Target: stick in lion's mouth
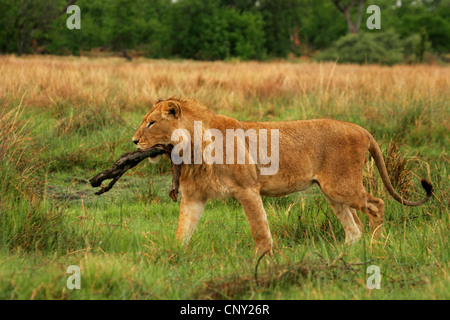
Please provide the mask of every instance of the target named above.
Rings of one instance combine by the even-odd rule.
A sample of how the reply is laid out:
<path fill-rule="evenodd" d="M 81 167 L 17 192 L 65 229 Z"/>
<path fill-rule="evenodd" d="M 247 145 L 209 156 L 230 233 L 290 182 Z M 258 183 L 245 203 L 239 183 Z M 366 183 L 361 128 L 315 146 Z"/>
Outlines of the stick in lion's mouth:
<path fill-rule="evenodd" d="M 126 171 L 130 170 L 146 158 L 155 156 L 166 153 L 170 155 L 172 147 L 171 146 L 166 148 L 160 146 L 156 146 L 148 150 L 139 150 L 132 152 L 126 153 L 116 160 L 114 164 L 108 169 L 89 179 L 89 181 L 92 187 L 101 187 L 101 189 L 94 194 L 100 195 L 110 190 Z M 177 202 L 178 194 L 180 171 L 180 166 L 175 164 L 172 161 L 172 188 L 169 193 L 169 195 L 174 202 Z M 112 179 L 107 186 L 102 186 L 102 181 Z"/>

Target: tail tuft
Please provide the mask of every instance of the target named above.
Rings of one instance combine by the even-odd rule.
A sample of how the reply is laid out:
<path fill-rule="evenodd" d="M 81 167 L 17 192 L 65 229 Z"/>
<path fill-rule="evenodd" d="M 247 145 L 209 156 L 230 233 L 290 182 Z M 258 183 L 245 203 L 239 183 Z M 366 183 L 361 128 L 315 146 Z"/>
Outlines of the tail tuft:
<path fill-rule="evenodd" d="M 422 179 L 421 182 L 422 187 L 424 188 L 427 194 L 427 197 L 431 197 L 433 192 L 433 187 L 430 182 L 429 183 L 426 179 Z"/>

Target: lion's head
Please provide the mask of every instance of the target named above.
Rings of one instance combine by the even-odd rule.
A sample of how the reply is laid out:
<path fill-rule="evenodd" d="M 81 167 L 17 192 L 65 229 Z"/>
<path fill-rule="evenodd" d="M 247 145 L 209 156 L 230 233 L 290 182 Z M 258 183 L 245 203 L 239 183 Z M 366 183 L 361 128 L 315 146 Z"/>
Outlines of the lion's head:
<path fill-rule="evenodd" d="M 145 116 L 141 125 L 132 138 L 132 141 L 137 145 L 139 149 L 146 150 L 156 147 L 165 151 L 169 154 L 174 146 L 180 142 L 180 134 L 183 142 L 192 144 L 193 142 L 190 138 L 194 136 L 195 125 L 195 121 L 200 121 L 202 125 L 202 131 L 210 127 L 210 122 L 214 117 L 214 113 L 207 107 L 192 99 L 183 100 L 175 98 L 170 98 L 166 100 L 161 99 L 156 102 L 153 107 Z M 160 157 L 158 156 L 153 158 L 149 158 L 151 162 L 157 162 Z M 174 131 L 180 129 L 178 133 L 173 136 Z M 198 135 L 203 136 L 203 131 Z M 179 152 L 180 155 L 184 152 Z"/>
<path fill-rule="evenodd" d="M 177 101 L 169 100 L 158 100 L 158 101 L 149 112 L 145 115 L 142 123 L 139 128 L 133 136 L 132 140 L 140 150 L 148 150 L 154 147 L 159 147 L 167 150 L 171 148 L 171 137 L 173 130 L 179 127 L 179 123 L 181 116 L 181 106 Z M 153 160 L 159 160 L 160 156 L 156 156 Z"/>

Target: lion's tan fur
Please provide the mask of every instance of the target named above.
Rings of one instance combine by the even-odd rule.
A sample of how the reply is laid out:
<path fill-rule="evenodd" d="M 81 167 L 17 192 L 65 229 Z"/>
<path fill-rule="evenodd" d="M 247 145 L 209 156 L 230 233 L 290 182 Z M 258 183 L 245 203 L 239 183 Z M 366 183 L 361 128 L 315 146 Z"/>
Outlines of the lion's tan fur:
<path fill-rule="evenodd" d="M 225 135 L 225 129 L 279 129 L 279 150 L 272 150 L 279 153 L 279 169 L 275 175 L 260 175 L 261 164 L 181 164 L 180 185 L 181 199 L 179 220 L 176 237 L 182 243 L 188 242 L 200 218 L 207 200 L 213 198 L 234 197 L 241 203 L 248 219 L 258 252 L 272 251 L 272 240 L 265 210 L 260 196 L 280 196 L 306 189 L 315 182 L 329 202 L 344 228 L 347 242 L 354 242 L 360 238 L 362 225 L 355 210 L 363 211 L 369 218 L 372 232 L 379 231 L 384 219 L 384 204 L 382 200 L 374 197 L 367 193 L 362 183 L 364 166 L 368 151 L 374 154 L 381 173 L 384 183 L 390 185 L 385 169 L 382 155 L 372 136 L 363 128 L 355 124 L 335 120 L 321 119 L 298 121 L 264 122 L 254 122 L 240 121 L 230 117 L 216 114 L 194 100 L 169 99 L 157 102 L 145 117 L 140 127 L 133 137 L 139 148 L 145 149 L 157 144 L 175 144 L 179 141 L 171 141 L 171 135 L 174 129 L 186 129 L 194 136 L 194 121 L 202 121 L 202 131 L 212 128 L 220 130 Z M 147 129 L 147 125 L 154 121 L 154 125 Z M 203 148 L 208 144 L 204 141 Z"/>

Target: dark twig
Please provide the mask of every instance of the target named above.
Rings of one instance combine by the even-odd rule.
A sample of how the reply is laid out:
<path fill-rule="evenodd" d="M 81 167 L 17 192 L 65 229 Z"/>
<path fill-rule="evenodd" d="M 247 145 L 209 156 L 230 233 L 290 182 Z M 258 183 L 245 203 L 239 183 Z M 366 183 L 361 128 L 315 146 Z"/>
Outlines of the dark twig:
<path fill-rule="evenodd" d="M 144 159 L 150 157 L 154 157 L 161 154 L 170 154 L 172 148 L 163 146 L 156 146 L 148 150 L 136 150 L 138 151 L 123 154 L 110 168 L 98 174 L 89 180 L 92 187 L 97 187 L 101 186 L 101 189 L 94 194 L 99 195 L 109 191 L 122 176 L 127 171 L 134 167 Z M 172 163 L 172 188 L 169 193 L 169 195 L 176 203 L 178 196 L 180 170 L 180 166 Z M 103 181 L 109 179 L 113 180 L 106 186 L 101 185 Z"/>

